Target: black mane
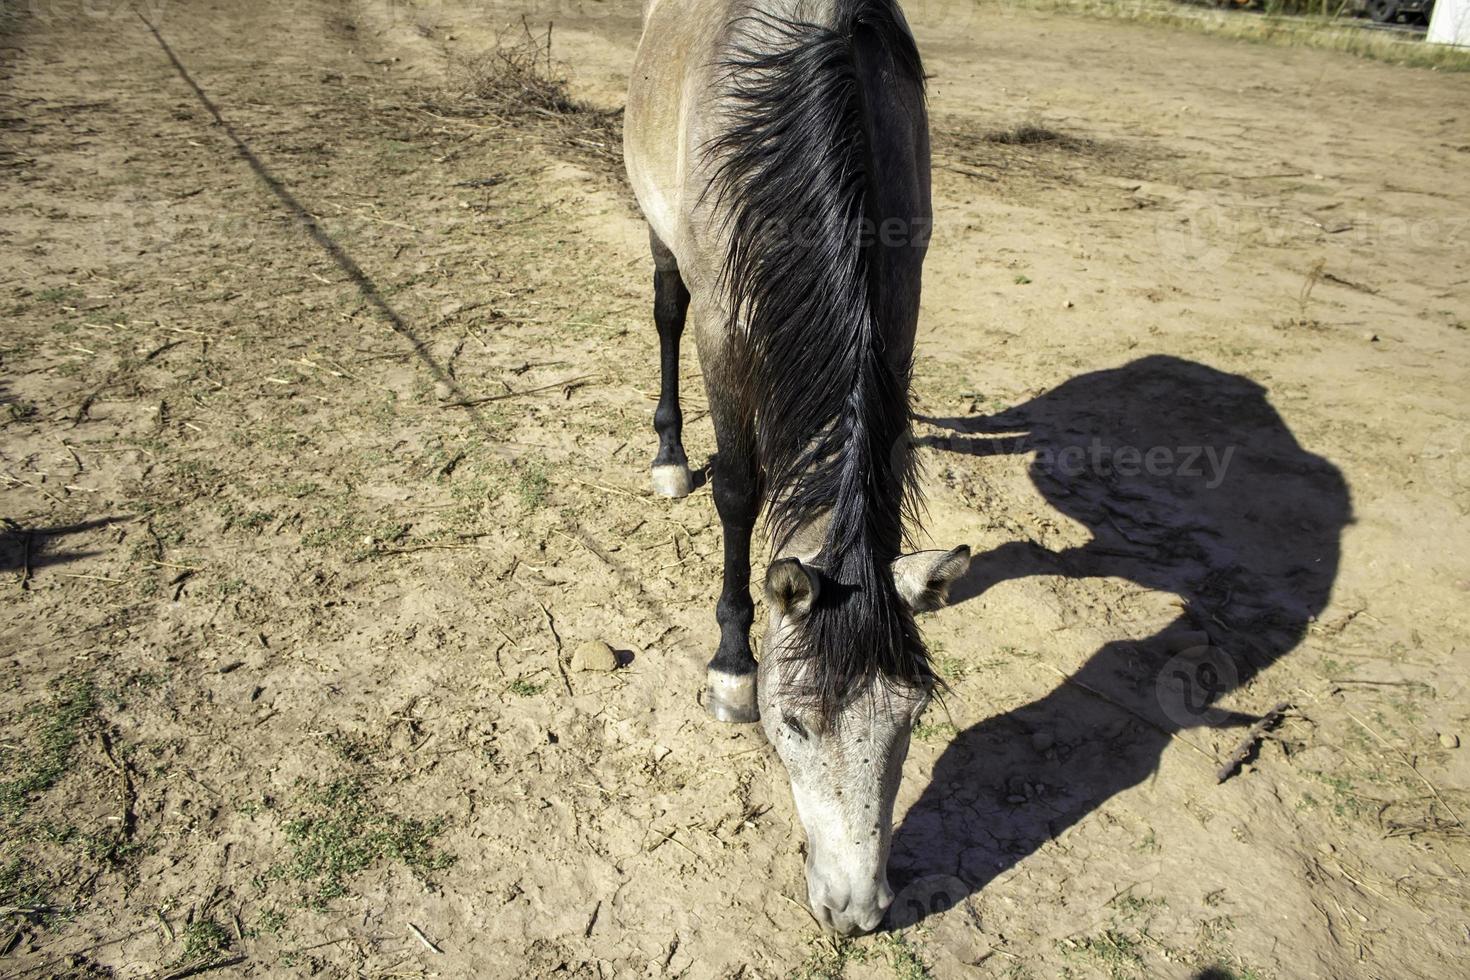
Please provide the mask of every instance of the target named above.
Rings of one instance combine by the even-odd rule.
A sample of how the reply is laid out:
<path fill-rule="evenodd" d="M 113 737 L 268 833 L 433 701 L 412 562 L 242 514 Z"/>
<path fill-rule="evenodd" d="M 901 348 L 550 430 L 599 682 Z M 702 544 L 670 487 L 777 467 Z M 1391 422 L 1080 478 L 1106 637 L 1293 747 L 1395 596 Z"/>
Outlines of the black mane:
<path fill-rule="evenodd" d="M 830 528 L 817 563 L 824 573 L 819 597 L 790 655 L 810 661 L 808 695 L 827 722 L 867 682 L 922 684 L 932 675 L 911 614 L 896 592 L 890 563 L 901 553 L 904 519 L 917 499 L 909 434 L 913 311 L 883 293 L 906 259 L 890 253 L 912 245 L 883 243 L 873 234 L 891 218 L 906 219 L 905 234 L 914 235 L 916 214 L 883 214 L 882 134 L 873 123 L 874 92 L 863 82 L 865 71 L 883 71 L 923 93 L 920 57 L 893 0 L 839 0 L 833 27 L 758 12 L 733 21 L 720 98 L 726 127 L 707 147 L 717 164 L 712 189 L 725 210 L 730 244 L 723 273 L 732 313 L 731 329 L 748 375 L 775 548 L 782 548 L 798 528 L 830 512 Z"/>

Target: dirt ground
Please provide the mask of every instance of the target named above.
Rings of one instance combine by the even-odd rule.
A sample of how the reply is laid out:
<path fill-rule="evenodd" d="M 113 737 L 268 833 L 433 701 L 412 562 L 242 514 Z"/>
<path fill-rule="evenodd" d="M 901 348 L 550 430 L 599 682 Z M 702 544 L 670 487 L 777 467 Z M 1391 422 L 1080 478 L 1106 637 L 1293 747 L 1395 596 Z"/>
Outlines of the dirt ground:
<path fill-rule="evenodd" d="M 695 701 L 714 633 L 720 539 L 708 487 L 673 503 L 646 491 L 656 359 L 645 236 L 606 141 L 447 95 L 503 32 L 552 31 L 553 66 L 595 107 L 620 107 L 640 15 L 635 0 L 545 4 L 142 1 L 157 34 L 126 3 L 38 2 L 0 5 L 0 470 L 5 528 L 0 553 L 0 974 L 10 977 L 447 976 L 1407 978 L 1460 976 L 1470 948 L 1470 791 L 1470 616 L 1470 77 L 954 0 L 907 5 L 930 71 L 937 196 L 916 382 L 929 517 L 921 544 L 973 546 L 975 568 L 924 626 L 953 694 L 919 728 L 901 789 L 891 874 L 899 897 L 889 929 L 850 943 L 822 939 L 803 907 L 802 841 L 783 771 L 756 728 L 714 726 Z M 1282 717 L 1225 783 L 1215 776 L 1253 721 L 1284 701 Z M 572 652 L 597 638 L 621 652 L 615 673 L 573 671 Z M 691 460 L 713 450 L 694 380 L 684 396 Z"/>

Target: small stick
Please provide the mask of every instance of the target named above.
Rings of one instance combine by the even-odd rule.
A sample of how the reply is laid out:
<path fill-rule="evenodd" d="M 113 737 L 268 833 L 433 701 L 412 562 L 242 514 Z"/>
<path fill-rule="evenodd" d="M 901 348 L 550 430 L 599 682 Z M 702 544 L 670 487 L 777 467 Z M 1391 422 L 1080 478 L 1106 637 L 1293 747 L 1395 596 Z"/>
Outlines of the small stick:
<path fill-rule="evenodd" d="M 72 447 L 63 439 L 57 436 L 57 441 L 69 452 L 76 464 L 76 473 L 79 474 L 84 470 L 83 462 L 73 447 Z"/>
<path fill-rule="evenodd" d="M 1217 783 L 1223 783 L 1237 770 L 1254 748 L 1263 735 L 1280 721 L 1283 715 L 1291 706 L 1290 702 L 1282 701 L 1274 706 L 1254 724 L 1240 740 L 1216 773 Z"/>
<path fill-rule="evenodd" d="M 538 600 L 546 619 L 546 624 L 555 642 L 556 647 L 554 657 L 568 697 L 575 696 L 562 659 L 563 646 L 561 638 L 554 625 L 553 617 L 544 602 Z"/>
<path fill-rule="evenodd" d="M 28 528 L 23 535 L 23 551 L 22 572 L 19 585 L 22 590 L 28 589 L 28 584 L 32 576 L 31 557 L 31 551 L 33 532 Z"/>
<path fill-rule="evenodd" d="M 1401 750 L 1391 744 L 1380 734 L 1352 712 L 1344 712 L 1356 723 L 1375 737 L 1378 741 L 1398 755 L 1404 765 L 1414 773 L 1453 817 L 1457 825 L 1464 829 L 1465 825 L 1455 809 L 1446 801 L 1435 786 Z"/>
<path fill-rule="evenodd" d="M 428 938 L 417 926 L 410 922 L 408 924 L 410 929 L 423 945 L 431 952 L 442 955 L 443 951 L 431 941 Z"/>
<path fill-rule="evenodd" d="M 505 394 L 443 403 L 445 407 L 471 407 L 551 390 L 561 388 L 570 384 L 592 378 L 594 375 L 582 375 L 553 383 L 519 391 L 512 390 Z"/>
<path fill-rule="evenodd" d="M 209 962 L 171 973 L 165 976 L 160 980 L 181 980 L 221 968 L 237 965 L 246 961 L 246 957 L 242 955 L 231 958 Z"/>
<path fill-rule="evenodd" d="M 589 938 L 597 922 L 602 904 L 601 900 L 599 900 L 591 914 L 584 930 L 584 938 Z"/>

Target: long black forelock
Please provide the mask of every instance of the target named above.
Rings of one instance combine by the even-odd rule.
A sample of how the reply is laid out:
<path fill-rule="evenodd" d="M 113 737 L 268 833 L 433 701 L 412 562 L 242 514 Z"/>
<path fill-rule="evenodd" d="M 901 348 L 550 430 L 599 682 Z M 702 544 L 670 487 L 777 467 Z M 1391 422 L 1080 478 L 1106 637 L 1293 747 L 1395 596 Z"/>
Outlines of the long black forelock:
<path fill-rule="evenodd" d="M 732 312 L 731 334 L 739 339 L 750 376 L 758 430 L 756 451 L 765 474 L 774 549 L 780 551 L 799 528 L 829 513 L 830 527 L 819 558 L 826 581 L 789 655 L 810 662 L 805 693 L 827 723 L 869 682 L 927 686 L 933 677 L 911 613 L 898 596 L 890 567 L 902 544 L 904 519 L 917 502 L 910 442 L 909 354 L 896 361 L 886 346 L 891 332 L 882 320 L 869 231 L 885 216 L 871 213 L 873 169 L 868 123 L 854 46 L 857 31 L 868 31 L 881 42 L 895 68 L 922 84 L 919 56 L 892 0 L 840 0 L 835 27 L 753 12 L 731 24 L 732 52 L 722 65 L 722 105 L 728 125 L 706 148 L 718 162 L 711 188 L 725 213 L 730 245 L 723 272 Z"/>

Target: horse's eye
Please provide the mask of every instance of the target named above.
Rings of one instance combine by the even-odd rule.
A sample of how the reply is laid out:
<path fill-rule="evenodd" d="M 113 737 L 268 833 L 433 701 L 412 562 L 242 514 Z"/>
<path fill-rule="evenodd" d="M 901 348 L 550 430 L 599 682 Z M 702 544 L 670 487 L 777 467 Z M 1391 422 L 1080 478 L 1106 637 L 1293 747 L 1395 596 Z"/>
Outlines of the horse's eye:
<path fill-rule="evenodd" d="M 797 717 L 790 714 L 783 714 L 783 723 L 800 738 L 805 739 L 808 737 L 808 732 Z"/>

